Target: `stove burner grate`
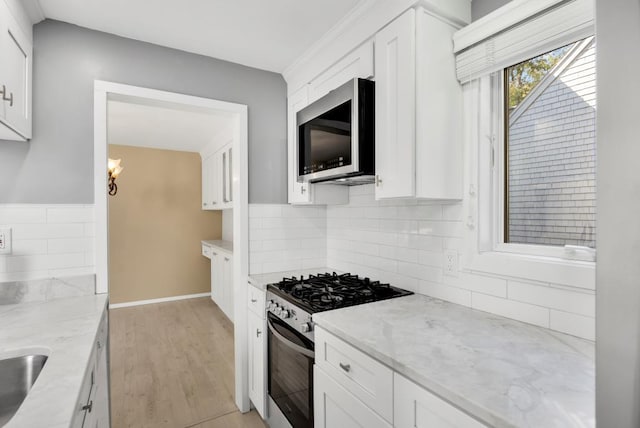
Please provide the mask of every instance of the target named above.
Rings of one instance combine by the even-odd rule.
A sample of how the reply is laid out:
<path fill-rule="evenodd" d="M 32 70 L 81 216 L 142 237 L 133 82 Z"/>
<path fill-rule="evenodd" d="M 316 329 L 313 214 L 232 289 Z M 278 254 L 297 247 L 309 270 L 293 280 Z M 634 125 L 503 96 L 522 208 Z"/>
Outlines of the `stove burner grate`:
<path fill-rule="evenodd" d="M 309 306 L 315 312 L 322 311 L 376 301 L 407 295 L 412 293 L 376 281 L 372 281 L 368 278 L 363 278 L 347 273 L 341 275 L 334 272 L 314 275 L 310 274 L 308 278 L 300 277 L 285 278 L 275 286 L 282 292 L 290 296 L 297 301 Z"/>

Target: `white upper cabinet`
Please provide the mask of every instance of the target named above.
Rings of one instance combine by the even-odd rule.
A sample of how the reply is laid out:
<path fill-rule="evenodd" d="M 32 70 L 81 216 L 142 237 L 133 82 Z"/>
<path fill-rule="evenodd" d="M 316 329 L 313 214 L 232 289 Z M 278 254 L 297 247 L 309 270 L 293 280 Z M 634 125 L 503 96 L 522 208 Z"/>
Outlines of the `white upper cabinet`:
<path fill-rule="evenodd" d="M 415 37 L 415 9 L 410 9 L 378 33 L 375 38 L 376 95 L 375 99 L 376 115 L 376 198 L 415 197 L 415 133 L 416 113 L 415 103 L 416 93 L 415 62 L 416 58 Z"/>
<path fill-rule="evenodd" d="M 462 118 L 462 92 L 456 77 L 452 41 L 452 35 L 458 29 L 422 8 L 408 10 L 375 35 L 376 103 L 376 199 L 395 198 L 462 199 L 462 139 L 460 122 Z"/>
<path fill-rule="evenodd" d="M 233 208 L 233 195 L 232 184 L 233 180 L 232 161 L 233 151 L 232 144 L 228 142 L 218 153 L 218 167 L 220 172 L 218 186 L 218 196 L 222 202 L 221 208 L 226 209 Z"/>
<path fill-rule="evenodd" d="M 32 44 L 30 38 L 20 26 L 5 3 L 0 0 L 0 139 L 18 140 L 22 141 L 31 138 L 32 132 L 31 99 L 32 73 Z M 27 34 L 31 34 L 30 27 Z"/>
<path fill-rule="evenodd" d="M 301 88 L 289 95 L 288 104 L 288 149 L 289 181 L 289 204 L 344 204 L 348 202 L 348 187 L 328 184 L 317 184 L 301 183 L 297 181 L 298 175 L 296 170 L 297 164 L 297 131 L 296 114 L 313 102 L 352 79 L 356 78 L 371 78 L 374 74 L 374 64 L 373 57 L 374 51 L 373 40 L 369 40 L 361 45 L 332 65 L 323 72 Z"/>
<path fill-rule="evenodd" d="M 306 85 L 288 97 L 288 170 L 289 192 L 289 204 L 311 204 L 311 198 L 310 187 L 309 183 L 302 183 L 297 181 L 296 160 L 297 151 L 295 146 L 297 142 L 297 138 L 296 113 L 308 105 L 308 89 Z"/>
<path fill-rule="evenodd" d="M 308 86 L 308 101 L 311 103 L 356 77 L 366 79 L 373 77 L 374 73 L 374 51 L 373 40 L 366 42 L 347 55 L 320 75 L 312 80 Z"/>
<path fill-rule="evenodd" d="M 228 143 L 220 149 L 213 153 L 208 155 L 202 154 L 202 210 L 219 210 L 233 208 L 233 181 L 232 160 L 233 152 L 232 143 Z"/>

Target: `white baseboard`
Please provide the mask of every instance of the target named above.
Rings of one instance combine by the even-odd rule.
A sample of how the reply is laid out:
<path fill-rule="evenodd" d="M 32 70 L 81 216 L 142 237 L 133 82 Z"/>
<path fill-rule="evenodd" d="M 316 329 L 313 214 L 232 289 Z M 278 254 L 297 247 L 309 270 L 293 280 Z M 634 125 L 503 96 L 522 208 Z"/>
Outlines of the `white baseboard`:
<path fill-rule="evenodd" d="M 182 300 L 197 298 L 205 297 L 209 297 L 212 293 L 208 292 L 207 293 L 203 293 L 187 295 L 174 296 L 162 298 L 146 300 L 142 300 L 122 303 L 113 304 L 109 304 L 109 308 L 113 309 L 151 304 Z"/>

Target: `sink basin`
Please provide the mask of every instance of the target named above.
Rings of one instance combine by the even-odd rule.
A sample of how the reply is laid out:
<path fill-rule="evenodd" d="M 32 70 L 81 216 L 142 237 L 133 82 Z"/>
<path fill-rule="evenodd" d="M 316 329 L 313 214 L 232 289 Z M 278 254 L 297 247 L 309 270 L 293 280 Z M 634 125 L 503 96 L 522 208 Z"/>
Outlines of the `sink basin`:
<path fill-rule="evenodd" d="M 17 357 L 4 359 L 0 360 L 0 427 L 4 426 L 12 417 L 16 412 L 26 397 L 29 391 L 35 382 L 46 362 L 48 357 L 44 355 L 26 355 Z"/>

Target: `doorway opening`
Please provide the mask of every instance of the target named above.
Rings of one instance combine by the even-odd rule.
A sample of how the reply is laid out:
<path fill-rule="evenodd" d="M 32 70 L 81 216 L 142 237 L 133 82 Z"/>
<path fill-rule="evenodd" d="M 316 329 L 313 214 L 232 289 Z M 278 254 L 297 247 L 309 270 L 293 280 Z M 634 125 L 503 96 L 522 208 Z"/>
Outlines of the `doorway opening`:
<path fill-rule="evenodd" d="M 109 255 L 109 198 L 123 196 L 125 192 L 125 174 L 146 176 L 144 171 L 134 171 L 135 158 L 156 156 L 159 169 L 148 171 L 158 180 L 149 180 L 147 184 L 164 180 L 170 191 L 158 200 L 149 199 L 148 203 L 157 203 L 157 211 L 170 208 L 161 206 L 170 202 L 172 193 L 177 199 L 182 179 L 171 166 L 169 149 L 180 153 L 175 157 L 183 171 L 189 160 L 187 154 L 203 154 L 220 141 L 224 140 L 232 145 L 233 149 L 229 191 L 233 193 L 233 209 L 218 217 L 221 223 L 226 218 L 227 227 L 222 227 L 225 237 L 232 239 L 234 249 L 233 266 L 234 320 L 235 404 L 242 413 L 250 410 L 247 387 L 246 313 L 245 302 L 248 271 L 248 111 L 245 105 L 96 80 L 94 88 L 94 191 L 96 219 L 96 293 L 110 293 L 112 282 Z M 120 186 L 116 196 L 108 196 L 107 160 L 110 150 L 115 157 L 121 152 L 124 170 L 116 181 Z M 173 118 L 175 127 L 170 131 L 162 125 L 167 121 L 167 113 Z M 212 134 L 210 142 L 203 141 L 195 135 L 206 135 L 209 130 Z M 151 300 L 135 295 L 129 297 L 135 301 Z M 138 242 L 139 252 L 144 251 L 145 242 Z M 194 297 L 201 293 L 186 292 L 187 297 Z M 132 162 L 128 165 L 124 153 L 128 153 Z M 176 295 L 176 290 L 168 291 L 164 293 Z M 200 249 L 200 239 L 193 245 Z M 163 242 L 170 249 L 171 242 Z M 151 199 L 153 190 L 148 192 Z M 140 119 L 132 121 L 132 116 Z M 209 120 L 202 120 L 205 115 Z"/>

